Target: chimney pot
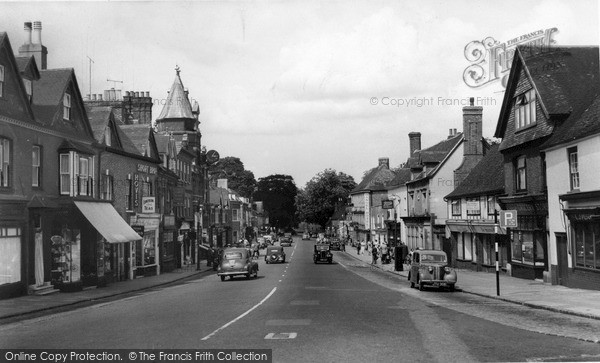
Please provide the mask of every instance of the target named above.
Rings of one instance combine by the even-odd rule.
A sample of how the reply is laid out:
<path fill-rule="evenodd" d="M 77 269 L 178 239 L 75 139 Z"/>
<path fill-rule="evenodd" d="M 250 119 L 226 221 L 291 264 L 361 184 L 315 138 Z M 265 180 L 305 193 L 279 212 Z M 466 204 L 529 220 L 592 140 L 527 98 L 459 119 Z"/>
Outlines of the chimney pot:
<path fill-rule="evenodd" d="M 92 101 L 96 101 L 97 99 L 97 95 L 95 94 L 90 95 L 92 96 Z"/>
<path fill-rule="evenodd" d="M 389 158 L 385 157 L 382 157 L 378 159 L 378 162 L 379 166 L 384 166 L 389 169 Z"/>
<path fill-rule="evenodd" d="M 130 96 L 130 92 L 128 91 L 126 91 L 125 94 L 126 97 L 129 97 Z"/>
<path fill-rule="evenodd" d="M 146 93 L 146 97 L 150 97 L 149 92 L 148 90 Z"/>
<path fill-rule="evenodd" d="M 139 92 L 135 92 L 135 97 L 138 98 L 139 98 Z"/>
<path fill-rule="evenodd" d="M 24 28 L 26 37 L 25 44 L 31 44 L 32 42 L 32 23 L 30 22 L 25 22 L 24 24 Z"/>
<path fill-rule="evenodd" d="M 41 21 L 37 21 L 33 22 L 33 36 L 34 34 L 33 40 L 33 44 L 42 44 L 41 37 L 42 24 Z"/>
<path fill-rule="evenodd" d="M 470 97 L 470 106 L 474 106 L 474 97 Z"/>
<path fill-rule="evenodd" d="M 103 95 L 102 94 L 98 94 L 97 97 L 98 97 L 98 101 L 102 101 L 103 99 Z"/>

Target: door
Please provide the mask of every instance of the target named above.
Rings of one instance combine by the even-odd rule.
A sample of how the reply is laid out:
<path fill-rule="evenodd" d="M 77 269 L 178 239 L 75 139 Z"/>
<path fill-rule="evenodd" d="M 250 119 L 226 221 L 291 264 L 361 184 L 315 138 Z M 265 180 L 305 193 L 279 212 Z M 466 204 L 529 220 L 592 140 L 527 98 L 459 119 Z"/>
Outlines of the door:
<path fill-rule="evenodd" d="M 564 285 L 568 276 L 568 263 L 567 242 L 567 238 L 566 233 L 555 233 L 556 237 L 557 259 L 557 275 L 557 283 L 560 285 Z"/>

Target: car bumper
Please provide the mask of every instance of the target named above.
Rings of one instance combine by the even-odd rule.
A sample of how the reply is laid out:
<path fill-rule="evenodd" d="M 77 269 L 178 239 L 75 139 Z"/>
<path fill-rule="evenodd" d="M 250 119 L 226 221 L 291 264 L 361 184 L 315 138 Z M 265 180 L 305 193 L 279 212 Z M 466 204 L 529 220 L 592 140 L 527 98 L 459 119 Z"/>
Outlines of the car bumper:
<path fill-rule="evenodd" d="M 222 271 L 217 273 L 218 276 L 231 276 L 246 275 L 250 273 L 246 270 L 242 271 L 236 270 L 238 271 Z"/>

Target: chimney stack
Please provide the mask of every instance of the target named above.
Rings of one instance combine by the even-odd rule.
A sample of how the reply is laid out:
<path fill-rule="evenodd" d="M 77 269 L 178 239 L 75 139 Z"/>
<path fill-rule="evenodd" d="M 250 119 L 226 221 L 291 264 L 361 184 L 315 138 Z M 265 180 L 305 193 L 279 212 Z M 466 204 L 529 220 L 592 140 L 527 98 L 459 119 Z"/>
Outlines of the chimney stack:
<path fill-rule="evenodd" d="M 42 44 L 41 37 L 42 24 L 41 21 L 36 21 L 34 22 L 33 23 L 33 44 L 37 44 L 41 45 Z"/>
<path fill-rule="evenodd" d="M 480 106 L 474 106 L 474 98 L 470 97 L 470 105 L 463 107 L 463 133 L 465 142 L 464 153 L 465 156 L 470 155 L 483 155 L 482 132 L 482 112 L 483 108 Z"/>
<path fill-rule="evenodd" d="M 386 169 L 389 169 L 389 158 L 385 157 L 382 157 L 378 159 L 378 165 L 381 166 L 385 166 Z"/>
<path fill-rule="evenodd" d="M 30 44 L 32 44 L 32 23 L 30 22 L 26 22 L 24 23 L 25 37 L 26 35 L 25 45 Z"/>
<path fill-rule="evenodd" d="M 415 152 L 419 150 L 421 150 L 421 133 L 419 132 L 412 132 L 408 134 L 409 138 L 410 156 L 411 157 L 413 157 Z"/>

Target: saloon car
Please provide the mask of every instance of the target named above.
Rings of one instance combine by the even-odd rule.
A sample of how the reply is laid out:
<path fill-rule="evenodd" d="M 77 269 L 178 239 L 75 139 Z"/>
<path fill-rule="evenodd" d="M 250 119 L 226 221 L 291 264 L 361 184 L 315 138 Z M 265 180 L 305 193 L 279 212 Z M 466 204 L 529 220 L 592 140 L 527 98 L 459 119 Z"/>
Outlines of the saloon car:
<path fill-rule="evenodd" d="M 284 251 L 283 247 L 279 246 L 271 246 L 266 249 L 265 260 L 266 263 L 279 263 L 277 262 L 285 263 L 286 257 L 285 251 Z"/>
<path fill-rule="evenodd" d="M 339 238 L 334 237 L 332 238 L 331 238 L 329 242 L 332 251 L 333 250 L 338 250 L 338 252 L 341 248 L 341 242 Z"/>
<path fill-rule="evenodd" d="M 227 248 L 222 251 L 221 261 L 217 269 L 217 274 L 223 282 L 228 275 L 231 279 L 236 276 L 245 276 L 248 280 L 251 277 L 258 277 L 258 270 L 259 270 L 257 261 L 252 258 L 252 253 L 249 249 L 243 248 Z"/>
<path fill-rule="evenodd" d="M 311 237 L 310 236 L 308 233 L 304 233 L 302 236 L 302 240 L 310 240 Z"/>
<path fill-rule="evenodd" d="M 419 290 L 423 290 L 425 286 L 444 287 L 448 288 L 450 291 L 454 291 L 455 285 L 457 281 L 457 275 L 456 271 L 448 266 L 448 260 L 445 252 L 436 250 L 417 250 L 413 252 L 408 278 L 412 287 L 418 284 Z"/>
<path fill-rule="evenodd" d="M 288 247 L 291 246 L 293 241 L 291 236 L 282 236 L 284 237 L 280 237 L 279 242 L 280 246 L 284 246 Z"/>
<path fill-rule="evenodd" d="M 331 264 L 333 256 L 330 250 L 330 245 L 328 244 L 319 243 L 314 246 L 314 249 L 313 260 L 315 264 L 319 262 L 327 262 Z"/>

